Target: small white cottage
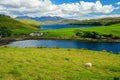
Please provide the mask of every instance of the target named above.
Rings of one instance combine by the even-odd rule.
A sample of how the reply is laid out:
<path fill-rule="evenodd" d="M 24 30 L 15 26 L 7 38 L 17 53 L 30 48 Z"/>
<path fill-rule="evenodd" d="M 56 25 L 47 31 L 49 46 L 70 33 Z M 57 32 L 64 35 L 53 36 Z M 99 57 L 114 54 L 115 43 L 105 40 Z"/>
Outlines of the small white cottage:
<path fill-rule="evenodd" d="M 29 34 L 31 35 L 29 36 L 35 37 L 33 36 L 38 36 L 38 37 L 43 35 L 43 32 L 37 31 Z"/>

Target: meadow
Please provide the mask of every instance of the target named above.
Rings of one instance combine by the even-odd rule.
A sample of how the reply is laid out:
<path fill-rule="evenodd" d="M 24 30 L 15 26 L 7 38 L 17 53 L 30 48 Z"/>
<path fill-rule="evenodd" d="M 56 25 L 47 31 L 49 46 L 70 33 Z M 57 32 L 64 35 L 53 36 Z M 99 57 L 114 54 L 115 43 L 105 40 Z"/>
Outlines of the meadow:
<path fill-rule="evenodd" d="M 68 29 L 63 29 L 49 30 L 42 30 L 43 32 L 47 32 L 49 33 L 43 36 L 44 37 L 52 37 L 65 38 L 73 38 L 77 36 L 75 35 L 77 31 L 81 30 L 84 31 L 93 31 L 97 32 L 101 34 L 112 34 L 112 35 L 120 37 L 120 23 L 117 24 L 115 24 L 107 26 L 99 26 L 88 28 L 68 28 L 70 29 L 66 28 Z"/>
<path fill-rule="evenodd" d="M 53 48 L 16 48 L 4 47 L 0 47 L 0 80 L 116 80 L 120 79 L 120 57 L 119 53 L 118 55 L 110 53 L 103 51 L 100 52 L 87 50 L 81 49 L 71 49 Z M 83 65 L 87 62 L 90 62 L 94 65 L 90 68 L 88 68 Z"/>

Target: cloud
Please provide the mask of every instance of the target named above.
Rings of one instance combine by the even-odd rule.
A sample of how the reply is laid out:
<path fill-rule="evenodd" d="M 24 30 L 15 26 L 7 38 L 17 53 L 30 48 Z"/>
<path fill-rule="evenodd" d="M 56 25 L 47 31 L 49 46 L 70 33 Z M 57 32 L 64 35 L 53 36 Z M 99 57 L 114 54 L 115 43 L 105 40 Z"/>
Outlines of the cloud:
<path fill-rule="evenodd" d="M 120 5 L 120 2 L 115 3 L 118 5 Z"/>
<path fill-rule="evenodd" d="M 120 9 L 120 2 L 115 3 L 119 6 L 115 8 L 117 9 L 116 10 Z"/>
<path fill-rule="evenodd" d="M 66 18 L 72 17 L 76 17 L 76 18 L 81 16 L 84 15 L 94 13 L 100 13 L 104 14 L 111 13 L 113 10 L 114 12 L 115 7 L 111 5 L 102 5 L 100 1 L 93 2 L 89 2 L 81 1 L 77 3 L 69 3 L 65 4 L 65 3 L 57 5 L 52 3 L 50 0 L 2 0 L 0 3 L 0 13 L 3 13 L 8 14 L 14 16 L 22 15 L 33 16 L 55 16 L 68 17 Z"/>

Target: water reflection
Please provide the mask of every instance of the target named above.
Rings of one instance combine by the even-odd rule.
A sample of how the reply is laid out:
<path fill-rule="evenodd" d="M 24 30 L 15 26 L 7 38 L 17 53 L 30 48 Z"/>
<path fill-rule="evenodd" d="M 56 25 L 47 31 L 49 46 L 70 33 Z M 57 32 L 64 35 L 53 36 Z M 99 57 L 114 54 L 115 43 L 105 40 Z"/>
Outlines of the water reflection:
<path fill-rule="evenodd" d="M 40 26 L 40 29 L 45 30 L 60 29 L 63 28 L 82 28 L 95 27 L 95 26 L 82 25 L 72 25 L 60 24 L 52 24 L 50 25 L 44 25 Z"/>
<path fill-rule="evenodd" d="M 47 47 L 54 47 L 69 48 L 86 48 L 92 50 L 98 50 L 99 51 L 104 50 L 111 51 L 115 53 L 118 53 L 120 50 L 120 46 L 119 48 L 120 44 L 120 43 L 116 42 L 82 42 L 71 40 L 25 40 L 23 41 L 17 41 L 7 45 L 10 45 L 8 46 L 17 47 L 38 47 L 42 46 Z"/>

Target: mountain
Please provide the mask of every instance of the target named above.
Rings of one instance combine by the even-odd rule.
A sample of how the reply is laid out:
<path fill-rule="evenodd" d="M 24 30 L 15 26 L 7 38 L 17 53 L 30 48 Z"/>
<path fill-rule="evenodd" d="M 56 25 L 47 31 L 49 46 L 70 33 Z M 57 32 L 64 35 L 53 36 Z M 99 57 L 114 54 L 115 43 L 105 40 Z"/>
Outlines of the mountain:
<path fill-rule="evenodd" d="M 15 18 L 20 19 L 29 19 L 38 21 L 42 22 L 55 21 L 63 20 L 64 18 L 56 16 L 51 17 L 53 16 L 48 16 L 36 17 L 23 16 L 19 16 Z"/>

